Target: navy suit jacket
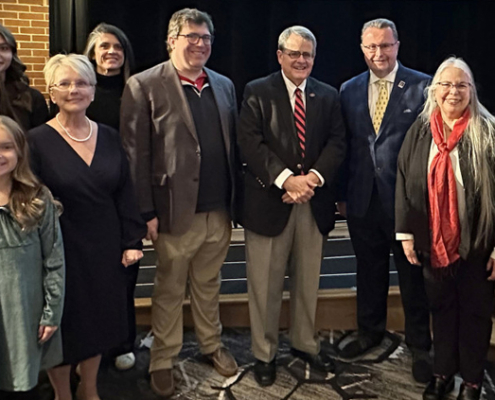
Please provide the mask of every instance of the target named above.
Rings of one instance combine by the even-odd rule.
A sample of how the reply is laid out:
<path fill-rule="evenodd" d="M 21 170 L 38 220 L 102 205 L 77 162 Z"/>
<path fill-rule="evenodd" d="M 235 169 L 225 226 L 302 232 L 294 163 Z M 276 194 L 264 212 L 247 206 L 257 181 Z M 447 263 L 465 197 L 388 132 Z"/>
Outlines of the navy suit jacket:
<path fill-rule="evenodd" d="M 368 104 L 368 90 L 370 73 L 367 71 L 351 79 L 343 84 L 340 91 L 342 111 L 347 130 L 348 140 L 348 152 L 342 176 L 340 200 L 347 201 L 347 213 L 352 216 L 363 217 L 368 210 L 375 180 L 382 206 L 389 217 L 394 220 L 395 189 L 397 170 L 397 158 L 406 133 L 418 116 L 422 109 L 425 101 L 424 90 L 430 80 L 430 76 L 405 67 L 400 64 L 390 96 L 387 108 L 377 135 L 374 130 Z"/>

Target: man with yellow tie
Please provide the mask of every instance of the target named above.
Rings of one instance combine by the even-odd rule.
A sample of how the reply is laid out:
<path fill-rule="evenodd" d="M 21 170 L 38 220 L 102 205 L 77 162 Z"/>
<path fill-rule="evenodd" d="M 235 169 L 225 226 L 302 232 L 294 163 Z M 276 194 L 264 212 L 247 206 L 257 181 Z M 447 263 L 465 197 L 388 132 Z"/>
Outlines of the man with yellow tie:
<path fill-rule="evenodd" d="M 413 356 L 413 377 L 420 382 L 428 382 L 431 376 L 431 359 L 429 355 L 431 343 L 428 305 L 423 283 L 422 269 L 408 263 L 401 246 L 394 236 L 394 203 L 397 161 L 399 151 L 406 133 L 421 111 L 424 101 L 424 90 L 430 79 L 428 75 L 406 68 L 396 61 L 399 47 L 398 34 L 394 23 L 386 19 L 377 19 L 365 23 L 362 30 L 361 47 L 369 70 L 345 82 L 341 88 L 341 103 L 348 136 L 348 153 L 344 169 L 338 210 L 347 217 L 349 230 L 357 261 L 357 304 L 358 334 L 341 349 L 341 357 L 351 359 L 358 357 L 381 343 L 385 333 L 386 326 L 390 252 L 393 251 L 395 266 L 397 270 L 405 316 L 405 340 Z"/>

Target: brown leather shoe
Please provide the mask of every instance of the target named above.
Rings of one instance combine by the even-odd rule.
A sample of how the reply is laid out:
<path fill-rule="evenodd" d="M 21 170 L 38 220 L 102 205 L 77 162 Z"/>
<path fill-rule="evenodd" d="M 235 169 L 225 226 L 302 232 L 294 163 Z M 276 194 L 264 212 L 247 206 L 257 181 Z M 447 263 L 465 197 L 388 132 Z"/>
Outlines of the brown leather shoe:
<path fill-rule="evenodd" d="M 221 347 L 212 353 L 205 356 L 213 363 L 213 365 L 218 373 L 224 376 L 229 377 L 234 375 L 237 373 L 238 367 L 236 362 L 229 350 L 223 347 Z"/>
<path fill-rule="evenodd" d="M 156 394 L 163 397 L 170 397 L 175 391 L 173 375 L 173 369 L 162 369 L 151 372 L 151 380 L 150 384 L 153 391 Z"/>

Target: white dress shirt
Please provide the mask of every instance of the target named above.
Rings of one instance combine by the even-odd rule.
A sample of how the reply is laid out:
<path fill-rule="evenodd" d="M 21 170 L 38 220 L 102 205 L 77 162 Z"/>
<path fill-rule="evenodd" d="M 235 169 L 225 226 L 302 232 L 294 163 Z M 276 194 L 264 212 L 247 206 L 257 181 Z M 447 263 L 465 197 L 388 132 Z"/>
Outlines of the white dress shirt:
<path fill-rule="evenodd" d="M 379 95 L 379 85 L 376 83 L 381 80 L 385 80 L 387 84 L 386 85 L 388 92 L 388 97 L 390 98 L 391 91 L 392 91 L 399 65 L 397 61 L 394 68 L 386 77 L 382 78 L 377 77 L 374 72 L 370 70 L 369 86 L 368 91 L 368 104 L 371 118 L 373 119 L 375 112 L 376 105 Z"/>
<path fill-rule="evenodd" d="M 287 89 L 291 106 L 293 113 L 295 108 L 295 92 L 298 87 L 302 91 L 302 100 L 306 110 L 306 101 L 305 90 L 307 82 L 307 78 L 298 86 L 297 86 L 291 81 L 287 78 L 282 70 L 282 75 Z M 295 174 L 289 168 L 285 168 L 279 175 L 276 179 L 274 183 L 279 189 L 283 189 L 283 185 L 290 176 Z M 314 169 L 310 169 L 310 172 L 314 172 L 320 180 L 319 187 L 323 186 L 325 181 L 322 175 L 318 171 Z"/>

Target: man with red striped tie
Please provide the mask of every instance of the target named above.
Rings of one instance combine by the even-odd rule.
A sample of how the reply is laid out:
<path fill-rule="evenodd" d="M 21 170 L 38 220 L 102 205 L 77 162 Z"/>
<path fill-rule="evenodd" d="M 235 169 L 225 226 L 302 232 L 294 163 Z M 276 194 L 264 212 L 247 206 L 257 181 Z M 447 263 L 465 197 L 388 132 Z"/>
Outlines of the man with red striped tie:
<path fill-rule="evenodd" d="M 246 85 L 238 128 L 238 142 L 246 166 L 242 223 L 245 229 L 248 289 L 253 353 L 257 360 L 254 370 L 255 379 L 262 386 L 272 385 L 276 378 L 276 356 L 278 345 L 278 325 L 286 270 L 290 278 L 291 310 L 291 327 L 290 336 L 293 355 L 309 363 L 311 367 L 327 372 L 333 370 L 334 364 L 326 354 L 321 353 L 318 338 L 315 334 L 315 319 L 322 252 L 325 237 L 335 225 L 335 178 L 345 155 L 346 143 L 337 90 L 309 76 L 314 63 L 316 48 L 316 40 L 312 32 L 301 26 L 293 26 L 283 31 L 279 37 L 277 55 L 282 70 Z"/>

